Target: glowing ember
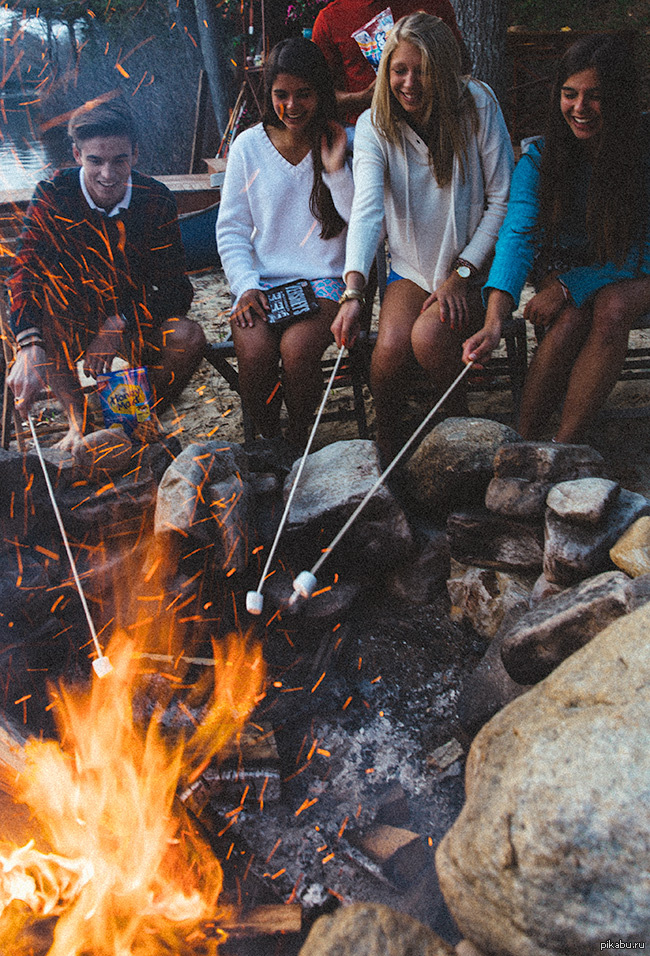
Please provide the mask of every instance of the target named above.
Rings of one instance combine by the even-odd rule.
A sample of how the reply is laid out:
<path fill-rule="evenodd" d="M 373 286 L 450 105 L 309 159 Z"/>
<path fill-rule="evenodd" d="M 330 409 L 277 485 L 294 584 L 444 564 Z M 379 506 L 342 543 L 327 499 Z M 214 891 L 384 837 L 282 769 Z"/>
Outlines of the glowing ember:
<path fill-rule="evenodd" d="M 32 945 L 23 942 L 28 927 L 44 917 L 58 917 L 49 956 L 150 956 L 156 954 L 215 953 L 225 933 L 211 940 L 197 930 L 200 922 L 226 917 L 226 910 L 217 903 L 222 887 L 222 868 L 175 798 L 178 787 L 191 783 L 215 754 L 240 732 L 262 692 L 264 666 L 260 650 L 234 638 L 214 648 L 215 660 L 208 676 L 213 684 L 199 724 L 188 739 L 169 741 L 161 732 L 162 705 L 142 731 L 133 726 L 132 704 L 138 668 L 134 642 L 119 634 L 108 647 L 115 671 L 82 691 L 61 686 L 52 695 L 61 741 L 30 741 L 26 748 L 26 768 L 18 777 L 17 796 L 30 810 L 52 853 L 41 852 L 32 840 L 27 846 L 7 848 L 0 855 L 0 950 L 14 955 L 34 953 Z M 193 690 L 194 697 L 207 694 L 204 686 Z M 197 951 L 197 936 L 203 938 Z"/>

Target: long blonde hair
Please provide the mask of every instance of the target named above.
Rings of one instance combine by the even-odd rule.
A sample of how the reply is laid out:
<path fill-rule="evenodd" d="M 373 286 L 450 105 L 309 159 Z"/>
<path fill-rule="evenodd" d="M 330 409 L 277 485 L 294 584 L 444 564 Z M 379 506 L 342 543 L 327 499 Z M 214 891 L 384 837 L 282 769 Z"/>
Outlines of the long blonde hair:
<path fill-rule="evenodd" d="M 457 42 L 451 30 L 440 18 L 421 12 L 416 12 L 400 19 L 390 32 L 381 58 L 371 109 L 372 124 L 388 141 L 401 147 L 400 122 L 407 118 L 391 91 L 390 82 L 390 69 L 392 57 L 399 43 L 405 41 L 420 50 L 422 65 L 421 77 L 424 90 L 425 106 L 421 126 L 426 133 L 430 164 L 438 185 L 444 187 L 451 183 L 454 157 L 459 156 L 464 181 L 468 156 L 468 141 L 478 128 L 478 116 L 475 103 L 468 86 L 468 77 L 461 76 L 461 58 Z"/>

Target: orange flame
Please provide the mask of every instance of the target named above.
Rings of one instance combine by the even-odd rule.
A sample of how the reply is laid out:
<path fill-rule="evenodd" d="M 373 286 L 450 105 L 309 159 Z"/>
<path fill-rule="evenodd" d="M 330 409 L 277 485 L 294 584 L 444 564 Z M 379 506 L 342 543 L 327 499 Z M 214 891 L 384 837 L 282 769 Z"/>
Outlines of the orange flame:
<path fill-rule="evenodd" d="M 20 956 L 35 952 L 27 942 L 26 930 L 43 917 L 58 916 L 48 956 L 148 956 L 196 952 L 196 928 L 202 921 L 223 919 L 228 911 L 218 903 L 224 877 L 219 862 L 199 836 L 176 797 L 177 789 L 191 783 L 215 754 L 240 732 L 263 690 L 264 666 L 261 651 L 234 637 L 215 647 L 212 687 L 200 721 L 187 739 L 169 741 L 161 730 L 162 707 L 158 708 L 143 730 L 131 718 L 139 674 L 134 642 L 121 633 L 112 639 L 107 652 L 114 667 L 113 673 L 82 690 L 61 685 L 51 692 L 62 742 L 32 740 L 26 746 L 26 765 L 18 780 L 18 798 L 26 804 L 52 853 L 37 850 L 33 840 L 21 848 L 0 849 L 0 951 Z M 214 939 L 203 939 L 201 953 L 213 954 L 227 935 L 223 932 Z M 205 694 L 205 687 L 196 687 L 193 695 Z"/>

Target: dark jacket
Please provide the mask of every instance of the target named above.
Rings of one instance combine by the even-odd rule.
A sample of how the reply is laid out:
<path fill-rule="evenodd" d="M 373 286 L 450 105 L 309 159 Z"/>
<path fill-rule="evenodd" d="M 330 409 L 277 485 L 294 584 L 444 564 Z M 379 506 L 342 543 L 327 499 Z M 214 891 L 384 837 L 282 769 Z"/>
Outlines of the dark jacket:
<path fill-rule="evenodd" d="M 134 171 L 132 175 L 133 190 L 129 208 L 110 218 L 89 207 L 81 190 L 78 167 L 57 172 L 52 180 L 39 183 L 28 209 L 9 281 L 11 304 L 11 325 L 15 335 L 32 326 L 42 330 L 50 323 L 77 332 L 82 340 L 94 334 L 107 316 L 123 313 L 131 330 L 146 333 L 146 329 L 159 326 L 166 318 L 187 313 L 194 292 L 185 271 L 185 261 L 174 198 L 165 186 Z"/>

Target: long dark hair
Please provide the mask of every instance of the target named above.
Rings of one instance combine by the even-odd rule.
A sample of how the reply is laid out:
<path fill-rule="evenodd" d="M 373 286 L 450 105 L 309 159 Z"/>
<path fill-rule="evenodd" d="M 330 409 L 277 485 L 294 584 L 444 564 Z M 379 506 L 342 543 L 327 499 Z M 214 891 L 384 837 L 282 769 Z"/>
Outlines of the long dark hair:
<path fill-rule="evenodd" d="M 540 223 L 543 245 L 550 248 L 557 238 L 562 222 L 575 198 L 575 171 L 582 166 L 583 146 L 576 138 L 562 115 L 560 107 L 561 91 L 568 77 L 594 67 L 598 79 L 602 125 L 595 151 L 587 198 L 586 227 L 591 253 L 597 261 L 622 263 L 634 243 L 640 240 L 645 230 L 647 218 L 640 123 L 639 85 L 631 40 L 619 35 L 594 35 L 580 40 L 571 46 L 561 59 L 552 91 L 545 140 L 540 169 Z"/>
<path fill-rule="evenodd" d="M 345 226 L 345 222 L 337 212 L 329 189 L 322 180 L 321 137 L 329 134 L 329 121 L 337 119 L 337 108 L 332 78 L 323 54 L 313 42 L 302 37 L 294 37 L 279 42 L 271 51 L 267 60 L 264 73 L 264 109 L 262 119 L 264 126 L 283 127 L 273 107 L 271 91 L 277 76 L 283 73 L 298 77 L 314 89 L 317 95 L 317 110 L 309 131 L 314 175 L 309 204 L 312 214 L 321 226 L 321 238 L 328 239 L 338 236 Z"/>

